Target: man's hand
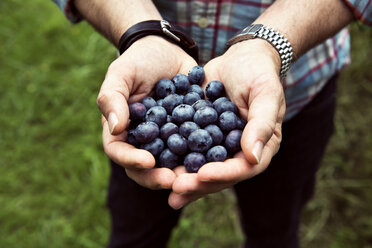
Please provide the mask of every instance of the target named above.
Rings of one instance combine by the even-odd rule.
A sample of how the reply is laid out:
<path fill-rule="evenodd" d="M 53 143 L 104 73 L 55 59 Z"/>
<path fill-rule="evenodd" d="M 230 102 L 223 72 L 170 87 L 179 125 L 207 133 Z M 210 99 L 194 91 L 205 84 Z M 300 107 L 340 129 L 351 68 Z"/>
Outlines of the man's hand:
<path fill-rule="evenodd" d="M 103 143 L 104 149 L 109 158 L 126 169 L 128 176 L 141 185 L 152 189 L 171 188 L 176 176 L 172 170 L 165 168 L 153 168 L 155 165 L 155 158 L 148 152 L 134 147 L 125 143 L 126 135 L 126 129 L 129 122 L 129 113 L 128 104 L 139 101 L 150 94 L 157 81 L 163 78 L 172 78 L 178 73 L 182 73 L 186 74 L 191 68 L 197 64 L 192 58 L 179 47 L 161 37 L 155 36 L 147 36 L 137 41 L 122 55 L 111 64 L 109 68 L 97 99 L 97 104 L 103 115 L 102 121 L 103 129 Z"/>
<path fill-rule="evenodd" d="M 237 106 L 242 117 L 248 121 L 242 135 L 241 143 L 242 151 L 224 162 L 208 163 L 201 168 L 198 173 L 192 174 L 185 173 L 180 167 L 176 171 L 178 176 L 172 187 L 173 191 L 169 198 L 169 205 L 177 209 L 192 201 L 210 193 L 218 192 L 243 180 L 253 177 L 266 169 L 272 158 L 278 150 L 281 142 L 281 126 L 285 111 L 285 102 L 283 89 L 279 79 L 280 61 L 277 51 L 268 43 L 263 40 L 256 39 L 241 42 L 234 45 L 223 55 L 210 61 L 205 67 L 206 83 L 215 80 L 221 81 L 224 85 L 228 96 Z"/>

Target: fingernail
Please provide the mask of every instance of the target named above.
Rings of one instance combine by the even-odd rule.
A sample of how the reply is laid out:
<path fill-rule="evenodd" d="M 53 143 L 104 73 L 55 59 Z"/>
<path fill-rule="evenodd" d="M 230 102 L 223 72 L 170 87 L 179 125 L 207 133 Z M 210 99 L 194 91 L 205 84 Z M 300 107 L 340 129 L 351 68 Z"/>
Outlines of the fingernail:
<path fill-rule="evenodd" d="M 263 147 L 263 143 L 261 141 L 257 141 L 254 146 L 252 152 L 252 153 L 254 156 L 256 160 L 257 164 L 260 163 Z"/>
<path fill-rule="evenodd" d="M 109 129 L 111 134 L 113 133 L 114 129 L 118 122 L 118 119 L 115 113 L 111 112 L 108 117 L 108 121 Z"/>

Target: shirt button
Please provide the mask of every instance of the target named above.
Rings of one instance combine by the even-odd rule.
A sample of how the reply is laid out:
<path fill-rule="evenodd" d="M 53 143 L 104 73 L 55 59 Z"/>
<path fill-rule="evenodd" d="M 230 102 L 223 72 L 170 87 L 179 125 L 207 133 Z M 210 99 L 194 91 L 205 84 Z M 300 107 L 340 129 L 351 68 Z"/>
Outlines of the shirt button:
<path fill-rule="evenodd" d="M 203 17 L 201 17 L 200 19 L 199 17 L 198 24 L 200 28 L 206 28 L 209 24 L 209 20 L 207 18 Z"/>

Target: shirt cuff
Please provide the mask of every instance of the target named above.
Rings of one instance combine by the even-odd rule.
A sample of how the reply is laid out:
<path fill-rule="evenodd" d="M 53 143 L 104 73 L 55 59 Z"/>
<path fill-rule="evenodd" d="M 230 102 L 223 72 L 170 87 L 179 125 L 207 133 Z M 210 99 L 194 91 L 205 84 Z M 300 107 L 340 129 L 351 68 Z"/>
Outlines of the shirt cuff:
<path fill-rule="evenodd" d="M 73 0 L 53 0 L 58 6 L 64 13 L 66 17 L 69 21 L 73 23 L 77 23 L 84 19 L 83 18 L 80 14 L 75 7 L 73 3 Z"/>
<path fill-rule="evenodd" d="M 372 26 L 372 1 L 370 0 L 343 0 L 346 4 L 351 10 L 356 18 L 365 24 Z"/>

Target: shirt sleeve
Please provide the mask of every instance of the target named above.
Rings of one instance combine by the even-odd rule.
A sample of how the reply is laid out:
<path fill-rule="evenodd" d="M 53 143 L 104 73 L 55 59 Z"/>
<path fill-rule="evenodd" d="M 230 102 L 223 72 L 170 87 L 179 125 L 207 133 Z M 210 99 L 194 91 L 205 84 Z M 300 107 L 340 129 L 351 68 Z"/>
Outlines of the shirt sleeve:
<path fill-rule="evenodd" d="M 372 1 L 370 0 L 343 0 L 346 4 L 351 10 L 356 18 L 365 24 L 372 26 Z"/>
<path fill-rule="evenodd" d="M 66 17 L 69 21 L 73 23 L 77 23 L 81 21 L 83 19 L 82 17 L 76 9 L 73 4 L 73 0 L 52 0 L 53 2 L 57 4 L 59 8 L 63 11 Z"/>

